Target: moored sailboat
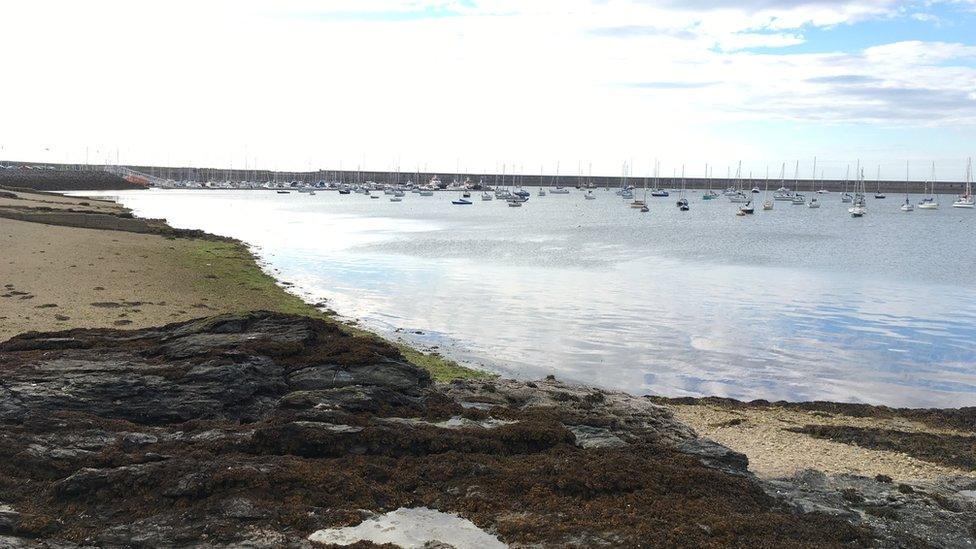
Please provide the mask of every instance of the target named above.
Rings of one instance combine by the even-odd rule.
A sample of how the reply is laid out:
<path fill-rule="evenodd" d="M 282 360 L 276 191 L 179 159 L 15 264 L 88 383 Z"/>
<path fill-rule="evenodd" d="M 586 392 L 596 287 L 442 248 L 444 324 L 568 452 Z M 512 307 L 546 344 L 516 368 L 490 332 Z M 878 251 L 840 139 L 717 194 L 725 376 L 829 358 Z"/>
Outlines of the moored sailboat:
<path fill-rule="evenodd" d="M 959 196 L 952 206 L 955 208 L 960 208 L 973 209 L 976 205 L 976 197 L 974 197 L 972 187 L 972 159 L 970 158 L 967 162 L 965 188 L 963 194 Z"/>
<path fill-rule="evenodd" d="M 939 204 L 934 194 L 934 187 L 936 179 L 935 170 L 935 164 L 933 161 L 932 166 L 931 180 L 927 184 L 931 186 L 931 192 L 920 201 L 917 208 L 921 210 L 935 210 L 939 208 Z M 923 194 L 925 191 L 926 184 L 923 184 Z"/>

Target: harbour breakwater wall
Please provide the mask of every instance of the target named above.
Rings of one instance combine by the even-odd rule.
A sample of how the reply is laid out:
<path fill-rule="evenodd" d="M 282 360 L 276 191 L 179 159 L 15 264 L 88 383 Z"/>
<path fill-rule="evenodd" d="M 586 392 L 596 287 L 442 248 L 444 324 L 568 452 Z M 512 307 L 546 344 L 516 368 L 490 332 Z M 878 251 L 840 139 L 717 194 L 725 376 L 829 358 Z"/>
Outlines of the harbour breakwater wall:
<path fill-rule="evenodd" d="M 123 165 L 121 166 L 42 163 L 43 167 L 53 169 L 46 171 L 0 170 L 0 179 L 9 173 L 22 182 L 44 173 L 75 172 L 81 173 L 100 172 L 133 172 L 147 176 L 153 180 L 164 180 L 205 182 L 245 181 L 257 183 L 276 182 L 281 186 L 336 181 L 349 184 L 372 182 L 388 184 L 414 182 L 428 183 L 435 176 L 446 186 L 455 181 L 467 181 L 492 186 L 509 186 L 514 184 L 528 187 L 583 186 L 618 188 L 625 184 L 637 187 L 676 189 L 682 186 L 682 177 L 640 177 L 519 174 L 423 172 L 360 171 L 350 170 L 278 171 L 211 168 Z M 781 186 L 807 193 L 820 189 L 837 192 L 853 189 L 853 181 L 769 178 L 768 188 L 771 192 Z M 745 190 L 755 187 L 765 190 L 766 180 L 762 178 L 745 178 L 739 179 L 723 177 L 703 178 L 687 177 L 683 180 L 686 188 L 719 190 L 737 186 Z M 890 194 L 898 194 L 906 192 L 906 182 L 902 180 L 866 181 L 868 193 L 879 191 Z M 960 194 L 965 188 L 964 181 L 935 181 L 935 194 Z M 60 178 L 64 181 L 72 180 L 72 187 L 48 188 L 44 190 L 92 189 L 101 187 L 78 187 L 75 180 L 84 185 L 86 176 L 77 175 L 43 176 Z M 923 193 L 924 181 L 910 181 L 907 185 L 908 193 Z M 17 166 L 38 166 L 36 162 L 0 161 L 0 165 Z M 136 188 L 135 184 L 114 188 Z M 117 183 L 122 179 L 114 176 L 113 182 Z"/>

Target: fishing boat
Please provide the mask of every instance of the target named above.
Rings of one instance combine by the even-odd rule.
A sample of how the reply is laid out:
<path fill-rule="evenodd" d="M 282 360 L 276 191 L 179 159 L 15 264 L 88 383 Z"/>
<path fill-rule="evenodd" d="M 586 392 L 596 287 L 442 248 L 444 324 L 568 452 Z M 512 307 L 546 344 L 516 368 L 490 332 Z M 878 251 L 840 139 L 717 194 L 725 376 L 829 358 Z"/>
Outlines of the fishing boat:
<path fill-rule="evenodd" d="M 972 159 L 970 158 L 967 162 L 966 177 L 964 193 L 958 197 L 952 206 L 955 208 L 960 208 L 973 209 L 976 205 L 976 197 L 974 197 L 972 189 Z"/>

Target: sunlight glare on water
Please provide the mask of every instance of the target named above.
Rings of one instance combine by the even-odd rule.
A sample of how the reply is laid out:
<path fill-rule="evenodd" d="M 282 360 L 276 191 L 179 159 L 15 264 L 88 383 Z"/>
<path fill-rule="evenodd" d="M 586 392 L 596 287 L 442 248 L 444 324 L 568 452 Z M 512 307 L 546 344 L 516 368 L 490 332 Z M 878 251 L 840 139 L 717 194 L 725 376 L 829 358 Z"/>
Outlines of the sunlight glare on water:
<path fill-rule="evenodd" d="M 741 219 L 725 198 L 706 202 L 691 194 L 691 212 L 678 212 L 672 198 L 651 199 L 650 212 L 641 214 L 611 192 L 597 191 L 598 200 L 584 201 L 580 193 L 534 197 L 522 208 L 507 208 L 502 200 L 452 207 L 453 192 L 424 197 L 409 193 L 400 204 L 331 192 L 280 195 L 264 191 L 148 191 L 109 192 L 140 216 L 165 218 L 175 227 L 199 229 L 248 241 L 271 267 L 307 295 L 331 300 L 333 309 L 387 335 L 405 336 L 418 346 L 439 346 L 442 352 L 519 378 L 555 374 L 560 378 L 639 393 L 801 400 L 822 399 L 918 406 L 955 406 L 976 404 L 976 325 L 974 213 L 962 210 L 899 212 L 899 200 L 870 201 L 866 218 L 850 219 L 837 194 L 824 195 L 819 211 L 778 201 L 774 210 Z"/>

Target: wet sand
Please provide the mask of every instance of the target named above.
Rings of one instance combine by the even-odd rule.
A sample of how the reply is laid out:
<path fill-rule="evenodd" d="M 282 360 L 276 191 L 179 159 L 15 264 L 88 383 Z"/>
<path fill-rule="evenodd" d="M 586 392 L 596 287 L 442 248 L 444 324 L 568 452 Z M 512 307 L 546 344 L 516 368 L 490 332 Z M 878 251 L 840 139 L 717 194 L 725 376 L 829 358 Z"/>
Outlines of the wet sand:
<path fill-rule="evenodd" d="M 933 483 L 940 477 L 959 475 L 976 477 L 976 468 L 947 465 L 947 460 L 937 457 L 940 453 L 945 456 L 956 450 L 947 446 L 955 439 L 973 439 L 973 430 L 921 421 L 896 415 L 885 417 L 848 415 L 843 413 L 756 404 L 738 403 L 734 406 L 702 400 L 692 404 L 670 402 L 666 399 L 654 399 L 672 407 L 677 419 L 690 426 L 700 435 L 714 440 L 749 457 L 749 470 L 763 478 L 786 477 L 804 469 L 816 469 L 828 474 L 855 474 L 870 477 L 884 475 L 901 482 Z M 885 433 L 927 437 L 925 454 L 908 444 L 897 448 L 879 449 L 878 439 Z M 854 432 L 847 442 L 825 439 L 794 430 L 809 430 L 808 426 L 824 426 L 828 429 L 842 428 Z"/>

